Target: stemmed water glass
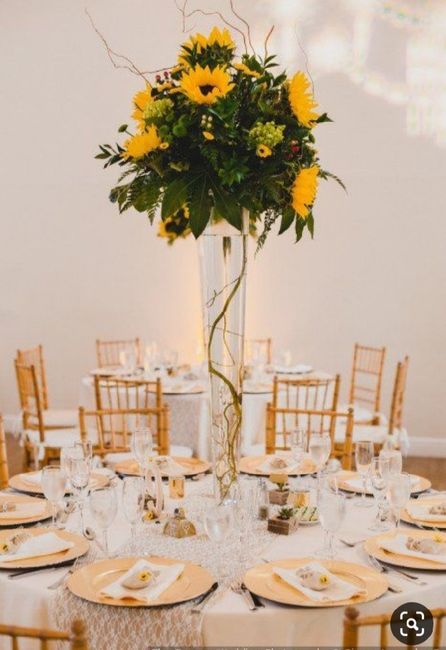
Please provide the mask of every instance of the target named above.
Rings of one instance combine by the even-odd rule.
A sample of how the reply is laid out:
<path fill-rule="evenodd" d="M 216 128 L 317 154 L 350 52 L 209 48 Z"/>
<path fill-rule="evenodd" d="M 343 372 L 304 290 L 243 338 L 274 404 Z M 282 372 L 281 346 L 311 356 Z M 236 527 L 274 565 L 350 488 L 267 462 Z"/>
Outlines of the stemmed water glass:
<path fill-rule="evenodd" d="M 374 504 L 366 498 L 367 486 L 367 480 L 374 455 L 374 445 L 373 441 L 367 440 L 356 441 L 355 452 L 356 469 L 362 478 L 363 484 L 363 489 L 361 497 L 356 503 L 357 506 L 362 507 L 370 507 Z"/>
<path fill-rule="evenodd" d="M 307 432 L 304 428 L 298 427 L 290 431 L 290 437 L 289 441 L 292 458 L 295 462 L 298 466 L 301 462 L 307 449 L 308 440 L 307 437 Z"/>
<path fill-rule="evenodd" d="M 370 470 L 370 480 L 372 492 L 377 503 L 377 514 L 374 523 L 370 526 L 370 530 L 380 531 L 387 530 L 387 525 L 384 520 L 384 503 L 386 496 L 389 478 L 389 463 L 388 459 L 378 458 L 373 458 Z"/>
<path fill-rule="evenodd" d="M 224 577 L 224 569 L 219 548 L 228 536 L 233 525 L 233 503 L 215 505 L 215 503 L 205 511 L 203 518 L 203 523 L 205 531 L 209 538 L 215 544 L 215 555 L 217 562 L 217 569 L 220 576 Z"/>
<path fill-rule="evenodd" d="M 52 511 L 52 526 L 56 526 L 56 520 L 57 504 L 63 499 L 66 489 L 66 485 L 67 479 L 65 471 L 59 466 L 52 465 L 43 467 L 41 483 L 44 495 L 51 505 Z"/>
<path fill-rule="evenodd" d="M 106 557 L 109 557 L 109 549 L 107 532 L 116 517 L 117 511 L 117 501 L 116 492 L 113 487 L 104 487 L 91 492 L 90 497 L 90 511 L 98 527 L 101 529 L 104 540 L 104 549 Z"/>
<path fill-rule="evenodd" d="M 78 452 L 80 456 L 92 462 L 93 456 L 93 443 L 89 440 L 81 441 L 75 442 L 74 447 Z"/>
<path fill-rule="evenodd" d="M 153 439 L 151 429 L 148 427 L 139 427 L 134 430 L 131 441 L 131 448 L 134 455 L 140 466 L 143 477 L 146 478 L 149 462 L 149 458 L 153 448 Z"/>
<path fill-rule="evenodd" d="M 78 457 L 72 457 L 69 464 L 70 468 L 69 475 L 71 484 L 76 495 L 76 500 L 78 501 L 81 519 L 81 523 L 82 531 L 85 531 L 84 510 L 85 497 L 88 492 L 89 482 L 90 484 L 91 462 L 90 458 Z"/>
<path fill-rule="evenodd" d="M 316 552 L 316 556 L 334 559 L 334 535 L 342 524 L 345 517 L 346 509 L 346 501 L 344 495 L 327 490 L 322 490 L 319 497 L 318 506 L 319 516 L 324 533 L 324 544 L 323 548 Z"/>
<path fill-rule="evenodd" d="M 330 435 L 322 432 L 314 432 L 310 434 L 308 447 L 311 458 L 317 469 L 317 490 L 319 495 L 321 484 L 321 473 L 324 466 L 330 457 L 331 449 L 331 440 Z"/>
<path fill-rule="evenodd" d="M 123 481 L 122 501 L 123 505 L 124 513 L 131 526 L 131 536 L 134 537 L 136 530 L 138 524 L 141 520 L 144 509 L 145 485 L 144 479 L 141 477 L 126 477 Z"/>
<path fill-rule="evenodd" d="M 399 450 L 391 449 L 393 450 L 382 449 L 379 454 L 379 458 L 383 463 L 383 467 L 385 471 L 387 479 L 388 481 L 392 476 L 396 476 L 402 473 L 402 455 Z"/>
<path fill-rule="evenodd" d="M 401 510 L 406 507 L 411 495 L 411 478 L 409 474 L 405 473 L 400 473 L 399 475 L 393 476 L 390 478 L 388 486 L 388 497 L 390 505 L 392 509 L 396 524 L 397 532 L 400 524 Z"/>

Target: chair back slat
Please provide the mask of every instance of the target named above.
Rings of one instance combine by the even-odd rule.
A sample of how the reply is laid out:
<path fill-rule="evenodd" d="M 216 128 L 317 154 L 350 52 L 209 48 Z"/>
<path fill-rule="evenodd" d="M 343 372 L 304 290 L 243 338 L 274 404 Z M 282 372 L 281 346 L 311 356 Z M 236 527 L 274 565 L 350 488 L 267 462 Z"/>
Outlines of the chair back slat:
<path fill-rule="evenodd" d="M 34 366 L 29 366 L 22 364 L 15 360 L 15 366 L 19 397 L 22 411 L 23 425 L 24 430 L 33 429 L 39 431 L 40 442 L 44 443 L 45 437 L 45 431 L 40 394 L 38 386 L 37 374 Z"/>
<path fill-rule="evenodd" d="M 276 407 L 268 403 L 266 417 L 266 431 L 265 454 L 273 454 L 277 451 L 290 450 L 288 439 L 293 427 L 288 427 L 289 421 L 285 420 L 285 428 L 277 429 L 277 421 L 284 422 L 284 416 L 291 416 L 293 422 L 299 422 L 299 426 L 303 428 L 310 437 L 313 433 L 320 433 L 329 434 L 331 441 L 331 457 L 340 459 L 343 469 L 351 469 L 352 463 L 353 435 L 353 409 L 349 408 L 347 412 L 340 412 L 329 409 L 300 409 L 283 407 Z M 340 421 L 345 424 L 345 436 L 342 443 L 335 443 L 336 424 Z M 279 445 L 279 436 L 282 441 Z"/>
<path fill-rule="evenodd" d="M 403 410 L 407 376 L 409 362 L 409 358 L 407 355 L 402 362 L 398 362 L 396 370 L 395 379 L 393 390 L 390 414 L 389 423 L 389 434 L 393 433 L 395 429 L 401 429 L 403 425 Z"/>
<path fill-rule="evenodd" d="M 381 402 L 381 397 L 382 379 L 386 350 L 385 346 L 380 348 L 360 345 L 356 342 L 354 349 L 349 399 L 351 405 L 358 404 L 364 404 L 376 413 L 380 412 Z"/>
<path fill-rule="evenodd" d="M 245 353 L 245 362 L 247 366 L 251 361 L 255 361 L 259 362 L 259 360 L 263 359 L 263 363 L 268 365 L 272 363 L 272 338 L 267 338 L 263 339 L 259 338 L 257 339 L 245 339 L 244 349 Z"/>
<path fill-rule="evenodd" d="M 63 643 L 67 649 L 76 650 L 89 650 L 89 648 L 85 633 L 85 627 L 83 622 L 79 620 L 75 620 L 72 625 L 70 632 L 63 632 L 55 630 L 50 630 L 6 625 L 0 624 L 0 637 L 9 637 L 11 640 L 11 646 L 12 650 L 20 650 L 19 639 L 34 639 L 40 642 L 40 646 L 41 650 L 49 650 L 50 647 L 55 647 L 55 643 Z"/>
<path fill-rule="evenodd" d="M 22 365 L 29 366 L 34 366 L 36 371 L 36 375 L 41 405 L 44 410 L 49 409 L 48 389 L 47 385 L 46 370 L 43 350 L 43 346 L 40 345 L 33 348 L 21 350 L 17 350 L 17 362 Z"/>
<path fill-rule="evenodd" d="M 0 413 L 0 489 L 4 489 L 8 487 L 9 479 L 9 475 L 6 444 L 6 439 L 3 421 L 2 415 Z"/>
<path fill-rule="evenodd" d="M 156 453 L 160 455 L 169 455 L 168 408 L 165 404 L 161 407 L 135 408 L 117 408 L 86 411 L 82 406 L 79 410 L 79 418 L 81 437 L 83 441 L 89 440 L 93 441 L 94 453 L 101 456 L 112 453 L 130 451 L 131 436 L 135 428 L 142 426 L 147 426 L 151 428 L 154 439 Z"/>
<path fill-rule="evenodd" d="M 99 368 L 117 366 L 121 366 L 122 353 L 134 355 L 136 365 L 140 365 L 142 361 L 141 352 L 141 346 L 140 339 L 138 338 L 125 340 L 96 340 L 97 363 Z"/>
<path fill-rule="evenodd" d="M 359 617 L 360 612 L 355 608 L 350 606 L 345 609 L 344 615 L 343 638 L 343 646 L 344 650 L 359 650 L 362 646 L 359 642 L 359 636 L 360 628 L 371 627 L 380 627 L 380 649 L 385 650 L 388 648 L 388 629 L 392 618 L 392 614 L 386 614 L 371 616 Z M 434 634 L 432 646 L 433 650 L 440 650 L 441 646 L 442 628 L 442 622 L 446 614 L 446 608 L 440 608 L 431 610 L 432 617 L 434 621 Z M 410 648 L 415 647 L 407 643 L 405 647 Z M 367 645 L 372 646 L 369 642 Z"/>

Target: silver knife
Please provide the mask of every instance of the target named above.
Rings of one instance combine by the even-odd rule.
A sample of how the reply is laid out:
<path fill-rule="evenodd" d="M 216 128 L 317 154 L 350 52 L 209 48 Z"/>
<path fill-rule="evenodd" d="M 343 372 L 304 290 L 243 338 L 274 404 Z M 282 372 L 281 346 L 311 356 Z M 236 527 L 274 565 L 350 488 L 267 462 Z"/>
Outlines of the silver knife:
<path fill-rule="evenodd" d="M 204 607 L 217 589 L 218 588 L 218 584 L 216 581 L 211 587 L 208 592 L 208 593 L 204 595 L 200 601 L 193 607 L 191 611 L 194 613 L 198 613 L 201 612 Z"/>
<path fill-rule="evenodd" d="M 251 593 L 243 583 L 241 586 L 242 593 L 250 609 L 253 610 L 257 609 L 257 606 Z"/>

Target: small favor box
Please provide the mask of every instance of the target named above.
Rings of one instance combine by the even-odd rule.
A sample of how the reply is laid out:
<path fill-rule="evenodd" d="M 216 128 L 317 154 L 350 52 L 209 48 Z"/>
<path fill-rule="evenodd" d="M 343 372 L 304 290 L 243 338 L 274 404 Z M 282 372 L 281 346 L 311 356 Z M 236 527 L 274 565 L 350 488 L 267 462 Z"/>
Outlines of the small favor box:
<path fill-rule="evenodd" d="M 268 531 L 274 533 L 284 535 L 288 535 L 296 531 L 298 527 L 299 521 L 297 517 L 292 517 L 288 519 L 281 519 L 277 516 L 274 516 L 268 519 Z"/>

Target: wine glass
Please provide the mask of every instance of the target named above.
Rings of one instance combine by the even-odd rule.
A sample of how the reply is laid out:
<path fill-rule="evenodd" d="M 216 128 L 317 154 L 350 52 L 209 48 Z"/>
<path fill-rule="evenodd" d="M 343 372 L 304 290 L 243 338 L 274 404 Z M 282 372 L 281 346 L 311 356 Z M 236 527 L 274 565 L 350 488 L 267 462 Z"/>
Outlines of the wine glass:
<path fill-rule="evenodd" d="M 324 544 L 323 548 L 316 552 L 316 555 L 330 559 L 334 559 L 334 535 L 342 524 L 345 517 L 346 509 L 346 501 L 344 495 L 327 490 L 322 490 L 319 498 L 318 507 L 319 516 L 324 533 Z"/>
<path fill-rule="evenodd" d="M 104 540 L 104 548 L 106 557 L 109 557 L 109 551 L 107 531 L 117 515 L 117 501 L 116 492 L 113 487 L 104 487 L 91 492 L 90 497 L 90 511 L 97 525 L 101 529 Z"/>
<path fill-rule="evenodd" d="M 357 506 L 364 507 L 370 507 L 374 504 L 370 501 L 366 498 L 367 487 L 367 479 L 370 469 L 373 457 L 374 457 L 374 445 L 373 441 L 366 440 L 356 441 L 355 452 L 356 469 L 362 478 L 363 484 L 363 491 L 360 499 L 356 504 Z"/>
<path fill-rule="evenodd" d="M 89 440 L 81 441 L 75 442 L 74 448 L 77 450 L 82 457 L 92 462 L 93 456 L 93 443 Z"/>
<path fill-rule="evenodd" d="M 223 578 L 225 573 L 221 558 L 221 553 L 219 553 L 219 546 L 222 545 L 226 538 L 229 534 L 233 525 L 233 517 L 232 502 L 226 504 L 214 505 L 206 510 L 204 514 L 203 521 L 205 531 L 209 538 L 215 544 L 215 555 L 217 562 L 217 571 Z"/>
<path fill-rule="evenodd" d="M 63 499 L 66 489 L 66 484 L 67 480 L 66 474 L 60 466 L 53 465 L 49 466 L 45 466 L 42 471 L 42 475 L 41 484 L 44 495 L 51 505 L 52 509 L 52 526 L 56 526 L 56 518 L 57 504 Z"/>
<path fill-rule="evenodd" d="M 140 466 L 144 478 L 146 477 L 149 461 L 150 454 L 152 453 L 153 447 L 153 439 L 151 429 L 148 427 L 139 427 L 134 430 L 131 441 L 131 449 Z"/>
<path fill-rule="evenodd" d="M 134 537 L 137 525 L 140 521 L 144 510 L 145 485 L 143 477 L 126 477 L 123 481 L 122 501 L 123 505 L 124 513 L 131 526 L 131 536 Z"/>
<path fill-rule="evenodd" d="M 291 431 L 289 444 L 290 444 L 291 455 L 297 466 L 300 464 L 303 458 L 305 452 L 307 448 L 307 433 L 305 429 L 298 427 Z"/>
<path fill-rule="evenodd" d="M 85 531 L 84 512 L 84 499 L 90 482 L 91 464 L 90 460 L 83 457 L 78 458 L 73 456 L 70 460 L 70 471 L 69 475 L 71 484 L 75 492 L 79 507 L 81 518 L 82 531 Z"/>
<path fill-rule="evenodd" d="M 387 530 L 387 526 L 384 520 L 384 504 L 388 483 L 389 460 L 381 458 L 373 458 L 370 470 L 370 480 L 372 492 L 377 503 L 377 514 L 374 523 L 370 526 L 370 530 L 374 530 L 378 531 Z"/>
<path fill-rule="evenodd" d="M 401 510 L 406 507 L 411 495 L 411 478 L 409 474 L 405 473 L 390 477 L 388 487 L 388 496 L 390 505 L 392 509 L 396 524 L 396 528 L 398 532 L 400 522 Z"/>
<path fill-rule="evenodd" d="M 402 473 L 402 455 L 400 451 L 395 449 L 382 449 L 379 454 L 379 458 L 383 461 L 384 465 L 383 465 L 387 473 L 387 479 L 389 479 L 393 476 L 396 476 Z"/>
<path fill-rule="evenodd" d="M 331 440 L 330 435 L 322 432 L 313 432 L 310 436 L 308 447 L 311 458 L 317 469 L 317 491 L 320 492 L 321 476 L 322 469 L 329 457 L 331 452 Z"/>

